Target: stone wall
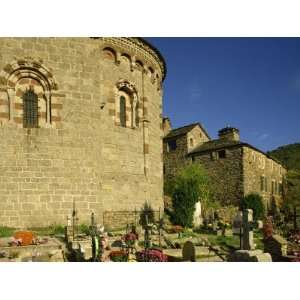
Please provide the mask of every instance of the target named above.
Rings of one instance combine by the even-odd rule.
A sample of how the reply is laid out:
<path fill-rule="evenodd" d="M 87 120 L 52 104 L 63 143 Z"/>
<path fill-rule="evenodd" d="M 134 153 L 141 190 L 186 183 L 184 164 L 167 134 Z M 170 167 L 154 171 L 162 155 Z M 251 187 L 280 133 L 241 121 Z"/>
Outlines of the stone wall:
<path fill-rule="evenodd" d="M 140 208 L 147 200 L 155 210 L 163 206 L 162 151 L 161 141 L 162 81 L 165 71 L 162 61 L 155 51 L 141 40 L 126 38 L 0 38 L 0 144 L 1 148 L 0 171 L 0 225 L 15 227 L 47 226 L 53 224 L 65 223 L 67 215 L 71 214 L 74 201 L 78 212 L 80 223 L 88 222 L 92 211 L 100 218 L 104 211 L 134 210 Z M 22 94 L 29 88 L 33 88 L 39 99 L 39 128 L 23 128 Z M 120 91 L 128 93 L 128 100 L 126 106 L 126 127 L 120 127 L 120 112 L 118 108 Z"/>
<path fill-rule="evenodd" d="M 130 224 L 139 224 L 141 211 L 135 211 L 129 210 L 131 211 L 104 211 L 103 214 L 103 220 L 100 220 L 106 228 L 106 230 L 117 229 L 122 229 L 126 228 L 127 225 L 130 226 Z M 154 215 L 155 221 L 159 221 L 159 211 L 154 211 Z M 161 217 L 162 215 L 163 209 L 161 209 Z"/>
<path fill-rule="evenodd" d="M 164 175 L 165 181 L 175 176 L 177 172 L 185 166 L 186 166 L 188 162 L 187 159 L 188 150 L 187 139 L 186 135 L 180 135 L 182 136 L 177 136 L 171 139 L 166 140 L 165 139 L 163 144 L 164 160 Z M 174 150 L 169 149 L 168 142 L 176 140 L 176 149 Z"/>
<path fill-rule="evenodd" d="M 216 198 L 224 205 L 238 205 L 240 200 L 243 195 L 243 183 L 242 148 L 227 148 L 226 151 L 226 158 L 221 159 L 213 152 L 198 153 L 194 156 L 193 161 L 195 163 L 200 163 L 207 171 L 212 180 L 213 187 L 215 194 Z"/>
<path fill-rule="evenodd" d="M 165 138 L 163 142 L 164 168 L 164 176 L 165 180 L 174 177 L 178 171 L 189 163 L 189 159 L 187 158 L 187 154 L 196 147 L 205 142 L 209 140 L 209 138 L 203 130 L 199 126 L 195 126 L 195 127 L 185 134 L 180 135 L 170 138 Z M 170 150 L 168 146 L 168 142 L 172 141 L 176 140 L 176 150 Z"/>
<path fill-rule="evenodd" d="M 279 163 L 268 157 L 262 153 L 248 147 L 243 147 L 244 156 L 243 157 L 244 188 L 245 195 L 253 192 L 258 193 L 263 197 L 266 207 L 270 209 L 272 199 L 278 202 L 282 202 L 282 194 L 280 190 L 280 186 L 286 173 L 286 169 L 282 167 Z M 262 189 L 262 178 L 264 178 L 264 186 Z M 273 192 L 272 189 L 272 180 L 273 182 Z"/>

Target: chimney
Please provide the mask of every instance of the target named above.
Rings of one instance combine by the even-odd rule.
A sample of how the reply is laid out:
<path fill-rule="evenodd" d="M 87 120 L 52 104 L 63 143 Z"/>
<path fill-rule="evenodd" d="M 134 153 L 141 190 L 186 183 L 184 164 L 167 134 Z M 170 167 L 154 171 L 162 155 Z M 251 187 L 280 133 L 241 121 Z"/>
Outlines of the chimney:
<path fill-rule="evenodd" d="M 219 139 L 230 141 L 238 141 L 240 140 L 240 136 L 239 131 L 237 128 L 226 126 L 228 127 L 222 128 L 224 129 L 219 130 L 218 135 L 219 135 Z"/>
<path fill-rule="evenodd" d="M 168 117 L 164 117 L 163 120 L 163 131 L 165 137 L 172 129 L 172 126 L 169 118 Z"/>

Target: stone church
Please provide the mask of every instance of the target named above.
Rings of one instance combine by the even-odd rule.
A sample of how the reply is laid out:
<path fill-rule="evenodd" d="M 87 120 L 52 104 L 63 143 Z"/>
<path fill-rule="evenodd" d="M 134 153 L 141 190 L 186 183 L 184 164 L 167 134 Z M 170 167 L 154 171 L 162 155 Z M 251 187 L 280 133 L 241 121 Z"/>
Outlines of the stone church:
<path fill-rule="evenodd" d="M 215 195 L 222 205 L 234 205 L 238 206 L 240 200 L 246 195 L 253 192 L 258 193 L 263 197 L 266 208 L 271 208 L 272 201 L 279 205 L 283 201 L 282 188 L 282 184 L 286 170 L 279 162 L 262 151 L 247 143 L 240 140 L 239 129 L 231 127 L 226 127 L 220 130 L 218 139 L 212 140 L 203 126 L 199 123 L 191 124 L 180 128 L 172 129 L 169 118 L 164 118 L 163 122 L 164 136 L 163 142 L 164 162 L 164 181 L 170 179 L 183 167 L 190 163 L 198 163 L 202 165 L 213 180 Z"/>
<path fill-rule="evenodd" d="M 0 225 L 15 227 L 31 227 L 65 223 L 74 206 L 78 212 L 79 223 L 87 223 L 93 211 L 98 222 L 108 226 L 123 225 L 132 218 L 135 210 L 141 209 L 145 202 L 150 203 L 154 210 L 163 209 L 162 136 L 161 116 L 162 112 L 162 83 L 166 74 L 166 64 L 159 51 L 141 38 L 110 38 L 0 38 Z"/>

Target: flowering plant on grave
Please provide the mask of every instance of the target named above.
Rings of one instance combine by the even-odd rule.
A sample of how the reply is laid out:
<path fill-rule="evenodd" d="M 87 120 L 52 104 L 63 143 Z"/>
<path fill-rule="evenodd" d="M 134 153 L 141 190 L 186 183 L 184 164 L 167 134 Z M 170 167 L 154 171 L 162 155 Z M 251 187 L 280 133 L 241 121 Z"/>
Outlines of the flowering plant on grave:
<path fill-rule="evenodd" d="M 166 262 L 168 261 L 168 257 L 162 251 L 158 249 L 146 249 L 136 253 L 136 258 L 138 262 Z"/>
<path fill-rule="evenodd" d="M 128 260 L 128 253 L 122 250 L 118 251 L 111 251 L 109 255 L 110 260 L 114 262 L 127 262 Z"/>
<path fill-rule="evenodd" d="M 17 232 L 16 232 L 13 238 L 13 245 L 16 241 L 17 245 L 25 246 L 34 244 L 36 238 L 32 231 L 19 231 Z"/>
<path fill-rule="evenodd" d="M 133 247 L 134 243 L 135 245 L 136 240 L 138 240 L 138 234 L 133 232 L 131 232 L 127 233 L 127 234 L 123 236 L 123 239 L 128 247 Z"/>
<path fill-rule="evenodd" d="M 295 243 L 300 244 L 300 234 L 298 233 L 294 234 L 289 237 L 289 240 Z"/>
<path fill-rule="evenodd" d="M 274 230 L 272 220 L 271 218 L 267 218 L 264 222 L 263 227 L 263 231 L 262 229 L 263 233 L 264 239 L 268 239 L 268 238 L 272 237 L 272 236 L 274 232 Z"/>

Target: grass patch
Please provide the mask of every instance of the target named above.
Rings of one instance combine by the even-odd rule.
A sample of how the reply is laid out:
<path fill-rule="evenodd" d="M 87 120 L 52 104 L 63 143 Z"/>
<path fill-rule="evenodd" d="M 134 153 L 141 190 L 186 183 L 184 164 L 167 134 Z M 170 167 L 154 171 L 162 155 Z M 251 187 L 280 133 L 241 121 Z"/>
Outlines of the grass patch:
<path fill-rule="evenodd" d="M 41 236 L 47 236 L 60 235 L 65 233 L 65 230 L 63 225 L 50 225 L 52 226 L 44 227 L 34 227 L 27 229 L 35 233 L 36 235 Z"/>
<path fill-rule="evenodd" d="M 231 250 L 235 249 L 239 249 L 240 245 L 240 241 L 238 236 L 221 236 L 211 235 L 207 237 L 209 238 L 208 239 L 212 245 L 215 245 L 224 247 L 227 249 L 231 249 Z"/>
<path fill-rule="evenodd" d="M 41 236 L 47 236 L 64 235 L 65 233 L 65 226 L 61 225 L 50 225 L 52 226 L 44 227 L 36 227 L 30 228 L 27 230 L 33 231 L 36 235 Z M 89 226 L 85 224 L 80 224 L 78 227 L 78 233 L 81 234 L 89 234 Z"/>
<path fill-rule="evenodd" d="M 0 238 L 5 237 L 10 237 L 14 235 L 15 229 L 13 228 L 8 227 L 4 226 L 0 226 Z"/>
<path fill-rule="evenodd" d="M 179 234 L 180 236 L 180 238 L 186 238 L 193 237 L 197 237 L 200 235 L 196 233 L 191 231 L 186 230 Z"/>

